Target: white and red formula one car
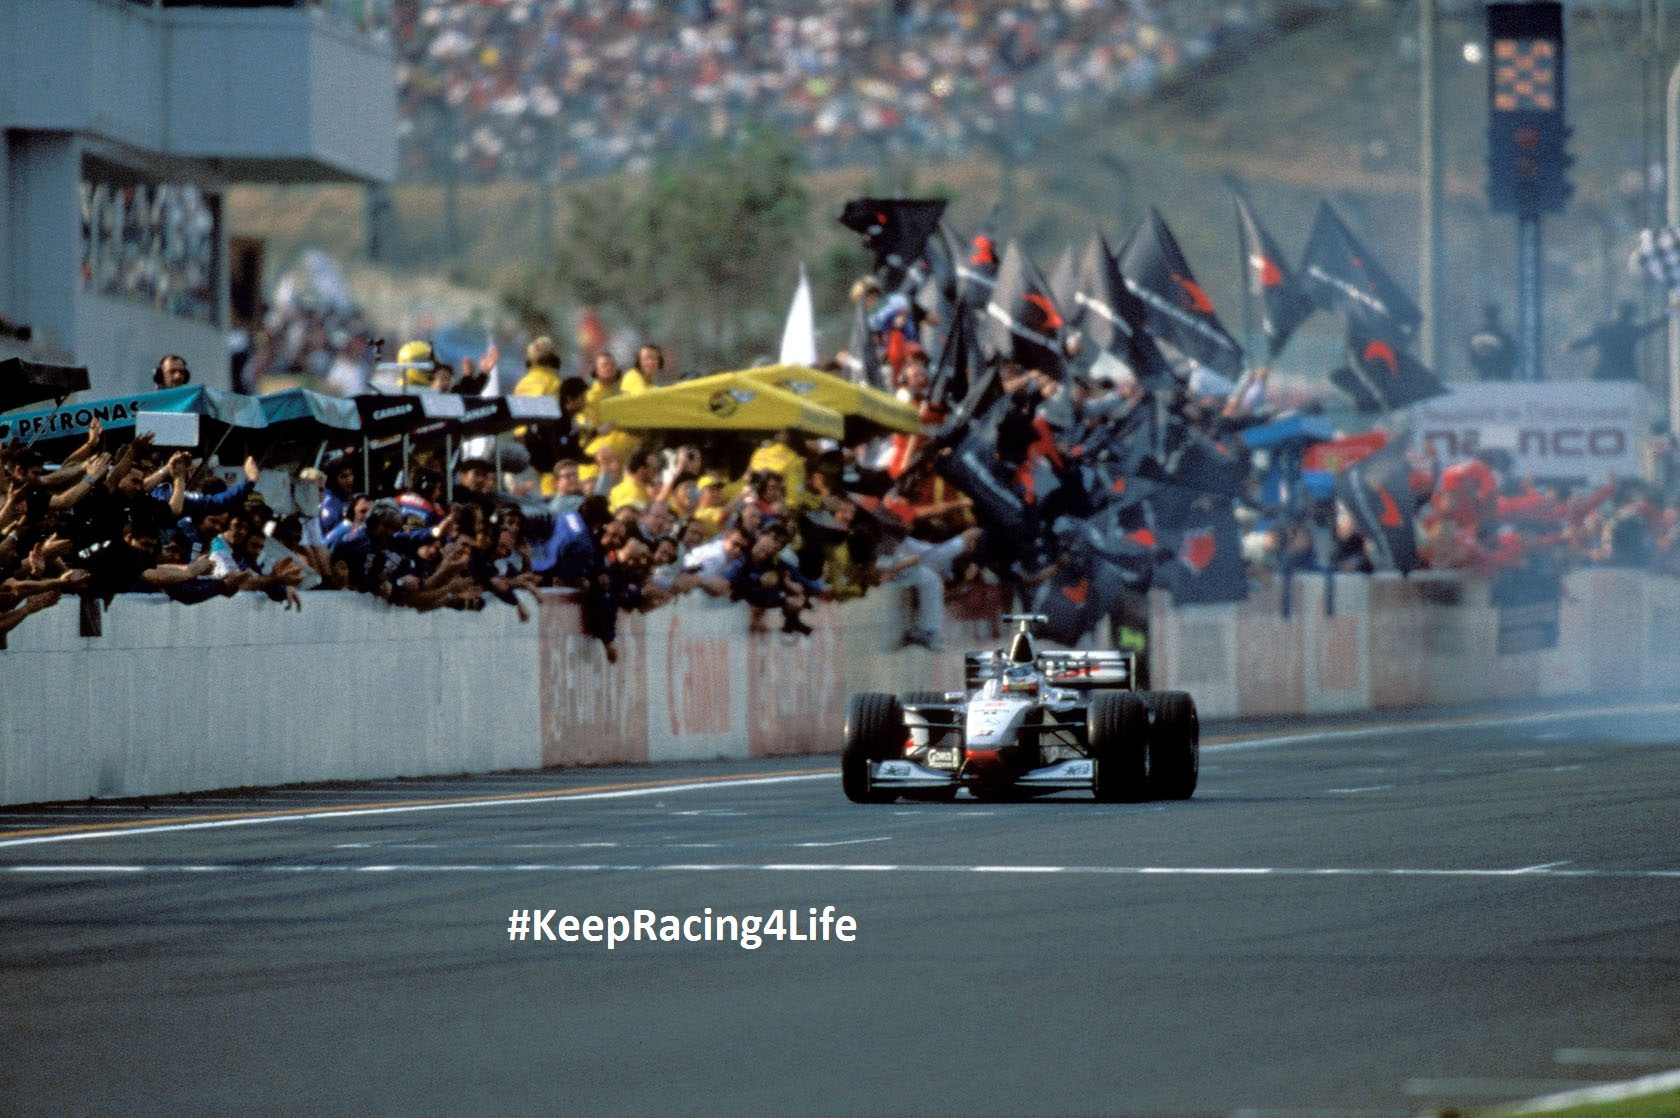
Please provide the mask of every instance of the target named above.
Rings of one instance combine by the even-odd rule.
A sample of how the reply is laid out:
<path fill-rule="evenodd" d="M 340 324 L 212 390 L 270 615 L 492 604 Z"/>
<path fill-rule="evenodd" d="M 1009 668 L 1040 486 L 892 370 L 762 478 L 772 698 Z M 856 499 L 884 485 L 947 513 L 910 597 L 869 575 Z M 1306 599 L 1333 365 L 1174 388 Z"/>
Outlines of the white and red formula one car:
<path fill-rule="evenodd" d="M 965 690 L 958 692 L 860 693 L 848 700 L 841 764 L 844 793 L 855 803 L 886 803 L 901 796 L 949 800 L 965 787 L 978 798 L 1000 800 L 1068 790 L 1090 789 L 1099 801 L 1131 802 L 1190 798 L 1196 789 L 1199 767 L 1199 724 L 1194 702 L 1186 692 L 1134 692 L 1135 656 L 1117 651 L 1039 651 L 1031 627 L 1046 620 L 1041 615 L 1007 614 L 1003 619 L 1020 624 L 1007 649 L 965 653 Z"/>

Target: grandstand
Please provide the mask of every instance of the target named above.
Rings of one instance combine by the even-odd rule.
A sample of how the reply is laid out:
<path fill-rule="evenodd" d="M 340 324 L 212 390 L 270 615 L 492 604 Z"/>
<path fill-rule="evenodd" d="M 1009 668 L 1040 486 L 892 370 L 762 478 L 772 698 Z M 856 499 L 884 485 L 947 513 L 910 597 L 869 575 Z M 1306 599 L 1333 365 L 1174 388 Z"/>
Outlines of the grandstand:
<path fill-rule="evenodd" d="M 869 160 L 886 150 L 943 160 L 1107 98 L 1146 92 L 1164 77 L 1266 27 L 1276 15 L 1277 0 L 1062 0 L 1027 4 L 984 0 L 942 3 L 929 0 L 746 3 L 741 0 L 503 0 L 402 0 L 393 9 L 393 36 L 400 59 L 401 174 L 415 181 L 484 181 L 507 177 L 553 182 L 648 167 L 654 156 L 737 135 L 751 124 L 770 124 L 798 138 L 814 168 Z"/>

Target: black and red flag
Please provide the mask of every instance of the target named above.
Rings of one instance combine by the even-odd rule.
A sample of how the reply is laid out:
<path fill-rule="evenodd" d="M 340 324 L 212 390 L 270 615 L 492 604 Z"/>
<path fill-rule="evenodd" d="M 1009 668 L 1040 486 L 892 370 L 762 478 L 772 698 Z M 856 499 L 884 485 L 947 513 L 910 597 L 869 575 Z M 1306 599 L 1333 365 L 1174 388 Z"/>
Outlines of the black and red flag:
<path fill-rule="evenodd" d="M 861 234 L 875 258 L 875 266 L 885 290 L 896 290 L 903 281 L 907 271 L 921 256 L 930 237 L 938 227 L 948 201 L 941 199 L 866 198 L 851 199 L 847 202 L 839 219 L 841 224 Z"/>
<path fill-rule="evenodd" d="M 955 269 L 954 244 L 947 226 L 941 221 L 935 235 L 928 239 L 920 261 L 907 276 L 906 285 L 914 284 L 914 290 L 909 292 L 913 302 L 921 312 L 925 330 L 931 327 L 948 328 L 957 298 L 958 285 Z"/>
<path fill-rule="evenodd" d="M 1405 455 L 1403 442 L 1397 440 L 1338 473 L 1335 479 L 1337 497 L 1354 515 L 1368 539 L 1376 546 L 1378 569 L 1393 569 L 1406 574 L 1420 566 L 1413 526 L 1415 503 L 1410 487 L 1410 465 Z"/>
<path fill-rule="evenodd" d="M 1089 345 L 1120 360 L 1144 389 L 1153 391 L 1172 388 L 1174 380 L 1171 367 L 1147 330 L 1148 310 L 1145 304 L 1127 288 L 1118 266 L 1102 235 L 1095 233 L 1081 255 L 1074 276 L 1072 297 L 1067 306 L 1070 325 L 1081 332 Z"/>
<path fill-rule="evenodd" d="M 1063 372 L 1063 334 L 1065 322 L 1061 309 L 1056 305 L 1048 283 L 1017 243 L 1011 241 L 1004 254 L 990 298 L 985 305 L 987 339 L 993 351 L 1026 367 L 1060 378 Z"/>
<path fill-rule="evenodd" d="M 1191 359 L 1234 380 L 1241 375 L 1243 364 L 1242 348 L 1223 326 L 1207 293 L 1196 280 L 1171 231 L 1159 213 L 1151 207 L 1147 218 L 1134 230 L 1120 250 L 1118 263 L 1127 287 L 1147 305 L 1149 331 Z"/>
<path fill-rule="evenodd" d="M 962 426 L 951 453 L 938 456 L 935 467 L 936 471 L 971 500 L 971 512 L 988 539 L 986 550 L 1005 564 L 1026 553 L 1036 536 L 1039 522 L 1037 514 L 1026 499 L 1017 479 L 1019 465 L 1003 462 L 997 454 L 995 426 L 985 417 Z"/>
<path fill-rule="evenodd" d="M 1414 302 L 1382 268 L 1355 237 L 1327 201 L 1320 203 L 1303 256 L 1298 281 L 1301 289 L 1320 308 L 1345 313 L 1350 325 L 1357 324 L 1364 332 L 1399 340 L 1412 336 L 1421 321 L 1421 313 Z"/>
<path fill-rule="evenodd" d="M 1050 575 L 1033 590 L 1032 611 L 1044 619 L 1037 629 L 1046 639 L 1071 646 L 1093 630 L 1112 604 L 1114 598 L 1105 596 L 1098 584 L 1097 563 L 1087 556 L 1064 555 Z"/>
<path fill-rule="evenodd" d="M 1103 561 L 1121 568 L 1129 586 L 1146 587 L 1157 559 L 1166 554 L 1159 545 L 1155 533 L 1137 513 L 1142 513 L 1140 504 L 1113 503 L 1084 518 L 1069 518 L 1056 524 L 1059 541 L 1066 550 L 1084 549 Z"/>
<path fill-rule="evenodd" d="M 1204 497 L 1181 503 L 1171 514 L 1163 511 L 1154 529 L 1158 541 L 1170 554 L 1156 565 L 1153 584 L 1171 588 L 1175 605 L 1235 602 L 1246 600 L 1248 589 L 1244 561 L 1241 554 L 1241 536 L 1230 500 L 1216 497 Z M 1151 504 L 1165 509 L 1165 503 L 1153 499 Z"/>
<path fill-rule="evenodd" d="M 1331 373 L 1332 382 L 1353 398 L 1359 410 L 1365 413 L 1385 412 L 1410 406 L 1424 400 L 1446 394 L 1449 390 L 1429 369 L 1397 343 L 1381 335 L 1367 332 L 1356 323 L 1350 321 L 1346 346 L 1346 364 Z"/>
<path fill-rule="evenodd" d="M 936 407 L 949 410 L 967 398 L 978 377 L 983 361 L 974 337 L 972 313 L 966 303 L 958 302 L 954 307 L 935 363 L 930 376 L 928 399 Z"/>
<path fill-rule="evenodd" d="M 1285 263 L 1283 255 L 1276 243 L 1263 227 L 1243 197 L 1239 194 L 1234 197 L 1243 260 L 1246 295 L 1259 306 L 1262 329 L 1267 341 L 1269 357 L 1276 358 L 1297 326 L 1315 310 L 1313 302 L 1300 288 L 1296 278 Z"/>
<path fill-rule="evenodd" d="M 1052 640 L 1071 645 L 1093 629 L 1101 619 L 1113 611 L 1124 592 L 1148 589 L 1157 560 L 1162 556 L 1153 532 L 1146 528 L 1127 529 L 1118 506 L 1084 518 L 1066 518 L 1056 521 L 1055 533 L 1061 558 L 1051 575 L 1034 591 L 1033 610 L 1050 619 L 1041 631 Z"/>
<path fill-rule="evenodd" d="M 1242 494 L 1250 469 L 1251 460 L 1246 448 L 1232 446 L 1186 426 L 1180 438 L 1163 463 L 1163 480 L 1170 484 L 1190 489 L 1233 497 Z"/>
<path fill-rule="evenodd" d="M 984 306 L 989 299 L 1001 261 L 997 248 L 995 230 L 997 214 L 995 209 L 964 247 L 947 231 L 947 245 L 954 263 L 957 283 L 956 297 L 975 306 Z"/>

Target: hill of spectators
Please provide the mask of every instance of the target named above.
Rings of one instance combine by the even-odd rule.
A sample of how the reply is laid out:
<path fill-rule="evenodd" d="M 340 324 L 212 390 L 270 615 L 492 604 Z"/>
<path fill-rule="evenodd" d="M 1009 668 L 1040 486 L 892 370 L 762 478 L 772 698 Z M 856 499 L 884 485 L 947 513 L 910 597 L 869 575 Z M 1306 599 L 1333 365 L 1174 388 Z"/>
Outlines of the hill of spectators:
<path fill-rule="evenodd" d="M 484 181 L 508 176 L 556 181 L 645 168 L 654 155 L 729 137 L 754 124 L 774 124 L 801 140 L 815 168 L 878 156 L 884 144 L 926 158 L 944 158 L 1000 136 L 1041 127 L 1070 108 L 1149 90 L 1162 78 L 1271 23 L 1278 0 L 956 0 L 775 0 L 397 0 L 391 28 L 398 53 L 402 175 L 411 179 Z"/>

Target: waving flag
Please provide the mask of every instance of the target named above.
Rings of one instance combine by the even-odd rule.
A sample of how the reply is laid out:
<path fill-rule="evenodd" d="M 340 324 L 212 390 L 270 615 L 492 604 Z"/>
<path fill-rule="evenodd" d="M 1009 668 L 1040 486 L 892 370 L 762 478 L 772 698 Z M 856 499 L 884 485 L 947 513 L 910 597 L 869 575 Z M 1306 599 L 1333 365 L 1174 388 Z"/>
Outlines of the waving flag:
<path fill-rule="evenodd" d="M 1123 572 L 1127 585 L 1140 588 L 1148 585 L 1155 562 L 1167 553 L 1159 544 L 1154 532 L 1142 523 L 1134 505 L 1112 504 L 1083 519 L 1068 518 L 1057 522 L 1056 531 L 1065 550 L 1083 549 Z"/>
<path fill-rule="evenodd" d="M 1071 246 L 1065 247 L 1048 277 L 1048 283 L 1052 299 L 1060 306 L 1072 311 L 1074 286 L 1076 271 L 1076 260 Z"/>
<path fill-rule="evenodd" d="M 1637 272 L 1642 272 L 1660 285 L 1671 295 L 1680 291 L 1680 228 L 1670 226 L 1660 229 L 1644 229 L 1639 232 L 1636 247 L 1629 259 L 1630 268 Z"/>
<path fill-rule="evenodd" d="M 1155 584 L 1171 587 L 1174 605 L 1223 603 L 1241 601 L 1247 598 L 1247 577 L 1241 550 L 1241 539 L 1231 503 L 1226 498 L 1206 497 L 1180 503 L 1169 512 L 1166 503 L 1155 499 L 1151 504 L 1162 509 L 1154 532 L 1171 557 L 1159 561 L 1154 574 Z"/>
<path fill-rule="evenodd" d="M 1118 263 L 1127 288 L 1147 305 L 1149 332 L 1199 363 L 1235 379 L 1244 367 L 1241 347 L 1220 322 L 1212 302 L 1193 275 L 1177 243 L 1160 214 L 1152 207 L 1147 218 L 1135 229 L 1120 250 Z"/>
<path fill-rule="evenodd" d="M 876 348 L 863 303 L 859 301 L 855 306 L 853 327 L 847 350 L 841 362 L 848 379 L 855 383 L 883 389 L 887 388 L 886 379 L 883 375 L 881 357 Z"/>
<path fill-rule="evenodd" d="M 1050 577 L 1034 591 L 1033 610 L 1051 619 L 1041 631 L 1052 640 L 1071 645 L 1090 632 L 1103 617 L 1113 611 L 1125 590 L 1147 590 L 1156 564 L 1164 554 L 1151 531 L 1144 528 L 1126 529 L 1120 507 L 1116 506 L 1084 518 L 1065 517 L 1056 521 L 1054 529 L 1062 558 Z"/>
<path fill-rule="evenodd" d="M 1232 447 L 1187 427 L 1164 463 L 1163 476 L 1168 483 L 1205 492 L 1236 496 L 1242 492 L 1249 472 L 1250 458 L 1246 450 Z"/>
<path fill-rule="evenodd" d="M 1448 389 L 1432 372 L 1399 345 L 1382 336 L 1366 332 L 1350 321 L 1347 342 L 1346 365 L 1331 373 L 1332 382 L 1353 398 L 1360 411 L 1367 413 L 1384 412 L 1405 407 L 1447 393 Z"/>
<path fill-rule="evenodd" d="M 1025 551 L 1037 534 L 1037 514 L 1025 498 L 1016 476 L 1019 467 L 1001 461 L 996 452 L 996 432 L 990 423 L 980 421 L 966 427 L 966 433 L 949 454 L 939 457 L 935 468 L 939 474 L 970 498 L 976 522 L 985 532 L 990 542 L 988 549 L 1007 560 Z"/>
<path fill-rule="evenodd" d="M 1070 326 L 1083 334 L 1089 345 L 1120 360 L 1143 388 L 1154 391 L 1172 388 L 1174 381 L 1171 367 L 1147 330 L 1148 307 L 1127 288 L 1114 258 L 1101 234 L 1095 234 L 1080 257 L 1073 281 L 1073 295 L 1068 302 Z"/>
<path fill-rule="evenodd" d="M 953 243 L 949 244 L 958 284 L 956 297 L 975 306 L 984 306 L 989 299 L 1000 265 L 1000 259 L 995 242 L 996 209 L 969 240 L 966 251 Z"/>
<path fill-rule="evenodd" d="M 1064 555 L 1049 577 L 1033 590 L 1032 611 L 1045 619 L 1038 629 L 1043 637 L 1061 644 L 1072 645 L 1094 629 L 1109 605 L 1095 587 L 1095 565 L 1088 556 Z"/>
<path fill-rule="evenodd" d="M 985 305 L 989 340 L 993 351 L 1030 369 L 1037 369 L 1059 378 L 1063 371 L 1063 314 L 1055 302 L 1047 282 L 1016 243 L 1012 241 L 1006 250 L 989 300 Z"/>
<path fill-rule="evenodd" d="M 1262 330 L 1267 340 L 1269 357 L 1276 358 L 1295 329 L 1315 309 L 1312 300 L 1299 288 L 1296 278 L 1284 262 L 1284 257 L 1275 242 L 1261 225 L 1240 193 L 1235 200 L 1247 295 L 1260 306 Z"/>
<path fill-rule="evenodd" d="M 802 262 L 799 268 L 799 281 L 784 328 L 779 354 L 779 363 L 812 366 L 817 364 L 817 356 L 812 295 L 805 268 Z"/>
<path fill-rule="evenodd" d="M 936 364 L 931 372 L 928 399 L 937 407 L 948 408 L 966 399 L 976 379 L 975 372 L 982 359 L 973 335 L 972 313 L 966 304 L 959 302 L 952 311 L 952 319 L 945 333 Z"/>
<path fill-rule="evenodd" d="M 1407 573 L 1419 567 L 1413 524 L 1414 503 L 1409 484 L 1410 467 L 1405 455 L 1403 441 L 1396 441 L 1350 466 L 1335 476 L 1336 495 L 1356 517 L 1366 537 L 1372 541 L 1379 556 L 1378 567 Z"/>
<path fill-rule="evenodd" d="M 1410 337 L 1421 323 L 1421 313 L 1414 302 L 1376 262 L 1327 202 L 1321 202 L 1304 252 L 1299 279 L 1300 287 L 1319 308 L 1346 313 L 1350 325 L 1357 324 L 1363 332 L 1399 339 Z"/>
<path fill-rule="evenodd" d="M 847 202 L 839 219 L 841 224 L 863 235 L 865 244 L 875 256 L 875 268 L 881 273 L 883 287 L 890 292 L 899 286 L 908 270 L 922 254 L 929 238 L 933 234 L 948 203 L 942 199 L 856 198 Z"/>

